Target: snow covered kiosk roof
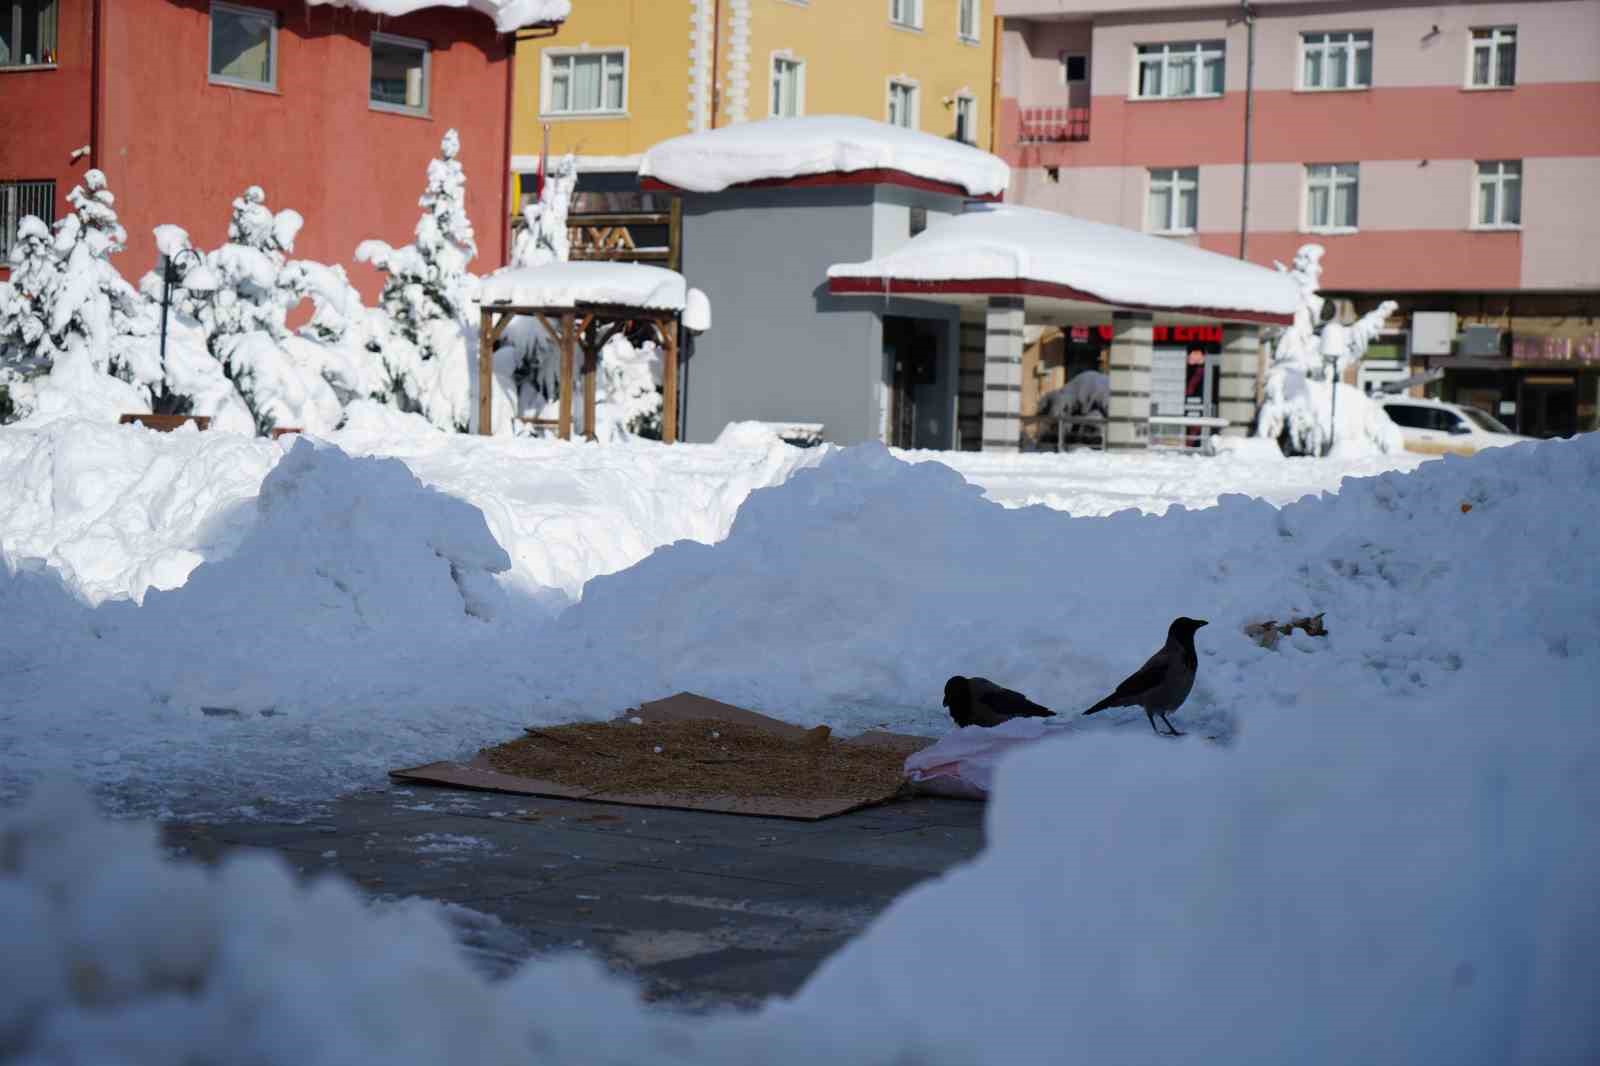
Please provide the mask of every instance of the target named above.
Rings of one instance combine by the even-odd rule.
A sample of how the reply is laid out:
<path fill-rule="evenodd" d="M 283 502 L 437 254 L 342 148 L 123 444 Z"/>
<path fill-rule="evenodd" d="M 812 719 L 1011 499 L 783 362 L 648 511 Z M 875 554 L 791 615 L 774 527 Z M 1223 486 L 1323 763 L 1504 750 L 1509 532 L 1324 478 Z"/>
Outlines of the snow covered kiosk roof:
<path fill-rule="evenodd" d="M 1009 166 L 995 155 L 959 142 L 865 118 L 849 116 L 808 116 L 755 121 L 672 138 L 650 147 L 641 160 L 639 172 L 643 187 L 703 193 L 719 192 L 733 187 L 836 184 L 897 184 L 975 198 L 998 199 L 1009 183 Z"/>
<path fill-rule="evenodd" d="M 1164 238 L 1058 213 L 1006 205 L 983 205 L 935 224 L 890 254 L 866 262 L 836 264 L 827 271 L 831 294 L 905 295 L 951 303 L 981 302 L 991 295 L 1018 295 L 1047 301 L 1041 309 L 1048 316 L 1102 320 L 1107 307 L 1156 312 L 1160 317 L 1289 324 L 1298 305 L 1298 288 L 1286 274 Z"/>
<path fill-rule="evenodd" d="M 586 261 L 564 261 L 532 267 L 506 267 L 483 277 L 479 292 L 480 303 L 545 308 L 568 308 L 580 306 L 609 306 L 683 313 L 688 298 L 684 276 L 668 269 L 639 264 Z"/>
<path fill-rule="evenodd" d="M 306 0 L 309 5 L 329 5 L 367 11 L 375 14 L 397 17 L 425 8 L 440 7 L 470 8 L 493 19 L 498 32 L 507 33 L 532 25 L 556 25 L 570 17 L 571 0 Z"/>

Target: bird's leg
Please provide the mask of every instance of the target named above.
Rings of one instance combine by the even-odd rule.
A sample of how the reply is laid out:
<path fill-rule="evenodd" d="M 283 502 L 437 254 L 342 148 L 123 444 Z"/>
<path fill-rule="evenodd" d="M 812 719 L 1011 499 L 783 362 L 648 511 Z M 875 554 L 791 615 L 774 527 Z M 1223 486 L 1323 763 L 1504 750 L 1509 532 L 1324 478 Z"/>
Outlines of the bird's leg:
<path fill-rule="evenodd" d="M 1159 729 L 1155 725 L 1155 717 L 1154 713 L 1147 711 L 1147 718 L 1151 725 L 1152 729 L 1158 736 L 1163 735 Z"/>
<path fill-rule="evenodd" d="M 1167 735 L 1176 736 L 1181 736 L 1185 734 L 1175 729 L 1167 718 L 1165 714 L 1162 714 L 1161 717 L 1163 722 L 1171 732 Z"/>

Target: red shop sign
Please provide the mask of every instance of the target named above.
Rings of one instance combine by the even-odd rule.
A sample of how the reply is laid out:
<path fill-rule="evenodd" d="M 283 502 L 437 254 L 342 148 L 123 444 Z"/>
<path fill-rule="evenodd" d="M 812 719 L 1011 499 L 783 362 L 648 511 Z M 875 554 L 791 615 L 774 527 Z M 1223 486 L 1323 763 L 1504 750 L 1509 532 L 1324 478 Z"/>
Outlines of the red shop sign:
<path fill-rule="evenodd" d="M 1223 328 L 1219 325 L 1175 326 L 1156 325 L 1152 329 L 1152 342 L 1157 343 L 1223 343 Z M 1113 327 L 1109 325 L 1096 326 L 1100 339 L 1109 342 L 1113 337 Z M 1074 329 L 1074 339 L 1078 338 Z"/>

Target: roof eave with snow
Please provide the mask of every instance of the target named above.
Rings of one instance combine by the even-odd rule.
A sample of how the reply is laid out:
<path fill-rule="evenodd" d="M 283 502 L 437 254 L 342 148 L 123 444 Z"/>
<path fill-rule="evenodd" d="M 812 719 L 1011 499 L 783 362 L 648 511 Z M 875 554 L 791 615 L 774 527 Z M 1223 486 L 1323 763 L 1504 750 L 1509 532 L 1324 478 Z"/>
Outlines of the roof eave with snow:
<path fill-rule="evenodd" d="M 724 192 L 753 189 L 834 187 L 889 185 L 936 193 L 965 200 L 984 202 L 1001 202 L 1003 193 L 975 194 L 956 184 L 929 179 L 891 168 L 872 168 L 856 171 L 836 171 L 783 178 L 771 178 L 735 183 L 714 192 L 697 193 L 652 177 L 644 177 L 640 183 L 641 189 L 679 195 L 717 195 Z"/>
<path fill-rule="evenodd" d="M 1157 322 L 1173 324 L 1220 322 L 1279 326 L 1292 324 L 1293 314 L 1197 306 L 1164 306 L 1139 302 L 1115 302 L 1063 284 L 1022 278 L 983 278 L 926 280 L 862 276 L 833 277 L 827 281 L 830 295 L 897 296 L 972 308 L 984 306 L 990 296 L 1014 296 L 1033 301 L 1030 308 L 1038 319 L 1076 325 L 1104 323 L 1107 312 L 1125 311 L 1150 314 Z"/>
<path fill-rule="evenodd" d="M 399 17 L 428 8 L 446 8 L 469 9 L 491 19 L 498 33 L 512 33 L 522 29 L 552 29 L 560 26 L 570 15 L 571 0 L 305 0 L 311 6 L 322 5 L 349 8 L 382 16 Z"/>

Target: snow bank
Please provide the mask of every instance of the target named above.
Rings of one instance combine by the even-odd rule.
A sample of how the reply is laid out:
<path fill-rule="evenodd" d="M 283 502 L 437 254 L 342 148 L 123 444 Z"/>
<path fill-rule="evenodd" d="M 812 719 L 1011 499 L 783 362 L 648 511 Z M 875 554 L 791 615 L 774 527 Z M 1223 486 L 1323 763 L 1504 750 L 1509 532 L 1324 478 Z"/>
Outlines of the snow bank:
<path fill-rule="evenodd" d="M 607 304 L 654 310 L 683 311 L 686 305 L 685 281 L 682 275 L 663 268 L 637 264 L 580 261 L 550 263 L 540 266 L 503 268 L 483 277 L 478 295 L 483 304 L 518 304 L 527 306 L 569 308 L 579 304 Z"/>
<path fill-rule="evenodd" d="M 929 180 L 957 186 L 978 197 L 1003 194 L 1009 182 L 1009 168 L 999 157 L 959 142 L 865 118 L 846 116 L 808 116 L 754 121 L 672 138 L 650 148 L 641 159 L 639 174 L 685 190 L 707 194 L 750 182 L 875 169 L 896 170 Z"/>
<path fill-rule="evenodd" d="M 351 8 L 396 18 L 429 7 L 467 7 L 494 20 L 496 30 L 501 33 L 509 33 L 526 26 L 555 24 L 565 21 L 571 14 L 571 0 L 306 0 L 312 6 L 324 5 Z"/>
<path fill-rule="evenodd" d="M 835 264 L 828 269 L 829 278 L 885 278 L 908 281 L 1025 280 L 1065 286 L 1103 303 L 1156 309 L 1194 308 L 1291 317 L 1298 305 L 1299 289 L 1290 277 L 1237 259 L 1124 228 L 1053 212 L 1013 206 L 977 205 L 961 215 L 938 221 L 896 251 L 867 262 Z"/>

